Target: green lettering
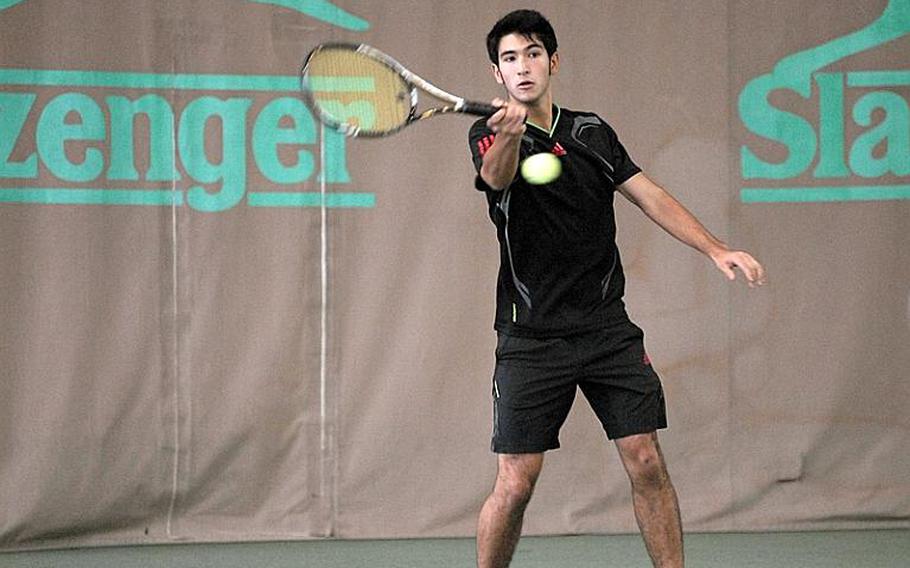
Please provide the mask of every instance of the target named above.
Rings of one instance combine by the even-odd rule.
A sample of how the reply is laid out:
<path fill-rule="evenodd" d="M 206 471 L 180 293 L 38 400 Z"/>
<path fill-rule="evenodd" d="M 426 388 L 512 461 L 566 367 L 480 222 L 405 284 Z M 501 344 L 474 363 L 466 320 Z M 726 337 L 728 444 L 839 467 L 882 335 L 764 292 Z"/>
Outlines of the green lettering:
<path fill-rule="evenodd" d="M 253 154 L 258 168 L 267 179 L 275 183 L 290 184 L 302 182 L 311 176 L 314 170 L 314 160 L 312 152 L 302 149 L 298 151 L 296 164 L 286 167 L 279 158 L 278 150 L 281 145 L 290 144 L 296 145 L 311 144 L 316 141 L 316 133 L 313 119 L 307 108 L 299 99 L 286 97 L 273 100 L 264 107 L 258 116 L 253 129 Z M 293 126 L 283 128 L 280 124 L 282 117 L 289 117 L 293 122 Z"/>
<path fill-rule="evenodd" d="M 38 121 L 36 136 L 36 143 L 41 159 L 55 177 L 62 180 L 74 182 L 87 182 L 98 178 L 103 171 L 104 159 L 100 149 L 88 147 L 84 149 L 84 160 L 80 163 L 71 162 L 66 153 L 66 143 L 73 141 L 100 141 L 105 139 L 106 132 L 104 115 L 98 104 L 86 95 L 77 93 L 65 93 L 54 98 L 45 107 Z M 66 122 L 71 114 L 79 119 L 75 122 Z"/>
<path fill-rule="evenodd" d="M 891 172 L 899 176 L 910 175 L 910 110 L 906 101 L 896 93 L 885 91 L 868 93 L 858 100 L 853 110 L 853 118 L 859 126 L 868 126 L 872 124 L 873 112 L 877 109 L 885 110 L 885 116 L 878 125 L 857 137 L 851 149 L 849 159 L 852 171 L 861 177 L 878 177 Z M 883 157 L 877 159 L 874 154 L 875 148 L 884 142 L 885 152 Z"/>
<path fill-rule="evenodd" d="M 323 128 L 323 142 L 322 146 L 324 170 L 319 174 L 319 180 L 328 183 L 351 183 L 351 177 L 346 165 L 346 144 L 347 138 L 341 133 L 331 129 Z"/>
<path fill-rule="evenodd" d="M 32 107 L 36 98 L 36 94 L 0 93 L 0 130 L 3 134 L 0 138 L 0 178 L 37 178 L 37 155 L 33 152 L 21 162 L 11 162 L 10 158 Z"/>
<path fill-rule="evenodd" d="M 739 112 L 744 125 L 753 133 L 764 138 L 779 142 L 787 147 L 788 156 L 783 162 L 773 163 L 762 160 L 746 146 L 741 147 L 742 175 L 744 179 L 764 178 L 769 179 L 785 179 L 798 176 L 812 164 L 817 148 L 817 140 L 812 125 L 800 116 L 773 107 L 768 99 L 769 94 L 775 90 L 781 88 L 772 75 L 763 75 L 749 82 L 740 95 L 738 103 Z"/>
<path fill-rule="evenodd" d="M 238 98 L 223 100 L 212 97 L 202 97 L 187 104 L 181 118 L 179 128 L 178 145 L 181 159 L 187 173 L 195 180 L 203 184 L 222 182 L 221 190 L 211 193 L 201 186 L 195 186 L 188 189 L 187 199 L 190 205 L 196 209 L 209 212 L 222 211 L 238 205 L 246 192 L 246 114 L 252 103 L 250 99 Z M 218 118 L 221 126 L 221 161 L 211 162 L 206 153 L 206 126 L 209 120 Z"/>
<path fill-rule="evenodd" d="M 134 163 L 135 145 L 134 125 L 137 117 L 142 114 L 148 119 L 149 131 L 149 168 L 145 178 L 148 181 L 169 181 L 181 179 L 176 169 L 173 144 L 174 136 L 174 115 L 170 104 L 160 95 L 147 94 L 134 102 L 123 96 L 112 96 L 105 98 L 111 114 L 110 161 L 107 179 L 135 181 L 141 179 Z"/>
<path fill-rule="evenodd" d="M 850 172 L 846 164 L 844 118 L 844 77 L 842 73 L 818 74 L 815 79 L 819 87 L 820 96 L 819 105 L 820 122 L 819 133 L 819 162 L 814 171 L 814 177 L 819 178 L 842 178 L 849 177 Z"/>
<path fill-rule="evenodd" d="M 323 156 L 324 168 L 318 179 L 327 183 L 350 183 L 351 179 L 346 163 L 346 138 L 339 132 L 329 129 L 323 129 Z M 324 103 L 325 110 L 334 118 L 344 123 L 350 118 L 355 118 L 362 128 L 371 128 L 375 122 L 375 111 L 373 105 L 367 101 L 357 101 L 347 104 L 341 102 L 329 101 Z"/>

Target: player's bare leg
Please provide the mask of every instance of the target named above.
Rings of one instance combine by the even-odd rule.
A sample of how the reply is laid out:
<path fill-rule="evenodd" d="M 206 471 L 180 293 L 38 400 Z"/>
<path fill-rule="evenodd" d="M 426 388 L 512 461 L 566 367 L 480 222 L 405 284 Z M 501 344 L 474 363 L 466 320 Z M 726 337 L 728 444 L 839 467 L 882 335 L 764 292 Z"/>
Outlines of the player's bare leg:
<path fill-rule="evenodd" d="M 631 482 L 635 515 L 648 552 L 655 567 L 662 568 L 679 568 L 684 567 L 683 541 L 679 508 L 676 494 L 668 473 L 658 442 L 656 433 L 629 436 L 615 441 L 622 460 Z"/>
<path fill-rule="evenodd" d="M 520 537 L 525 509 L 531 497 L 537 479 L 542 468 L 544 454 L 499 454 L 498 459 L 498 470 L 494 488 L 482 507 L 478 523 L 477 536 L 477 568 L 503 568 L 508 566 Z"/>

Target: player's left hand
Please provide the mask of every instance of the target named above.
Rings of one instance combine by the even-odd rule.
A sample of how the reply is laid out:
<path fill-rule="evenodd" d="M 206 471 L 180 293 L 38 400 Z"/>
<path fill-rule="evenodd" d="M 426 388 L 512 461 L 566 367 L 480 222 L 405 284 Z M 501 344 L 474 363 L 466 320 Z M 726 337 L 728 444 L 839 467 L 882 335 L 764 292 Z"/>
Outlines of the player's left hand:
<path fill-rule="evenodd" d="M 731 281 L 736 279 L 735 269 L 739 269 L 742 273 L 750 287 L 762 286 L 765 282 L 765 271 L 761 264 L 753 257 L 745 251 L 725 250 L 715 254 L 711 257 L 718 269 Z"/>

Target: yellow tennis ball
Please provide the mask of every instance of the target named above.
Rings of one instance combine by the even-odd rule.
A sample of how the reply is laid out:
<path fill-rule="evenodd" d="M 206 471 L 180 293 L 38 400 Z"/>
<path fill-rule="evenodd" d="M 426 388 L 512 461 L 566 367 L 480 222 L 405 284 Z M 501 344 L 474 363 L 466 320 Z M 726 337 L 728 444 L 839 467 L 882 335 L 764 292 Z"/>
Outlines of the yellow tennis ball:
<path fill-rule="evenodd" d="M 546 184 L 555 180 L 561 173 L 562 168 L 560 160 L 553 153 L 547 152 L 531 155 L 523 161 L 521 165 L 521 173 L 527 182 L 534 185 Z"/>

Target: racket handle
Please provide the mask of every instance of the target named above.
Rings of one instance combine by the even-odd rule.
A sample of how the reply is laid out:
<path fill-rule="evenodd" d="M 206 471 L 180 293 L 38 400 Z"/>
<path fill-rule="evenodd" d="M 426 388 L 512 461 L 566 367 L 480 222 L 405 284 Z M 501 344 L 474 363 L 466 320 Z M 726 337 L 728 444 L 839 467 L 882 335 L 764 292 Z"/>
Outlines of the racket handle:
<path fill-rule="evenodd" d="M 485 103 L 466 101 L 465 100 L 460 109 L 461 112 L 468 114 L 480 116 L 491 116 L 500 109 L 499 108 L 489 104 Z"/>

